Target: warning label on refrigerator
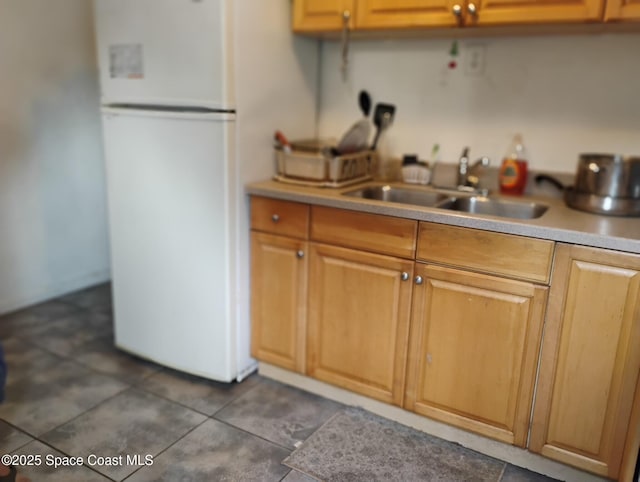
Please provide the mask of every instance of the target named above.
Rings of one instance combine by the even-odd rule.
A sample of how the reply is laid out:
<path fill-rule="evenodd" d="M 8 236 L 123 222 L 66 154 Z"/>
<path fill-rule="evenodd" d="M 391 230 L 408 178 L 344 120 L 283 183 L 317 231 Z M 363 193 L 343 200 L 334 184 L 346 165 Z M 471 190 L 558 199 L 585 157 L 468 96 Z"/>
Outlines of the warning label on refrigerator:
<path fill-rule="evenodd" d="M 109 62 L 110 78 L 140 79 L 144 78 L 143 57 L 143 50 L 141 44 L 122 44 L 118 45 L 109 45 Z"/>

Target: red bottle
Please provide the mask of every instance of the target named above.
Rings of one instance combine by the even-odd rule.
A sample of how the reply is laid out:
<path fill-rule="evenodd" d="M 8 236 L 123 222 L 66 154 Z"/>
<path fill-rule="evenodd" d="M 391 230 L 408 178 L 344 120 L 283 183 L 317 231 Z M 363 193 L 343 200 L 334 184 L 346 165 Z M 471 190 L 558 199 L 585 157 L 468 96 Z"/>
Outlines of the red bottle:
<path fill-rule="evenodd" d="M 523 194 L 526 186 L 527 178 L 528 163 L 526 159 L 526 154 L 522 140 L 522 136 L 519 134 L 514 137 L 513 142 L 503 160 L 499 175 L 500 189 L 501 194 L 519 195 Z"/>

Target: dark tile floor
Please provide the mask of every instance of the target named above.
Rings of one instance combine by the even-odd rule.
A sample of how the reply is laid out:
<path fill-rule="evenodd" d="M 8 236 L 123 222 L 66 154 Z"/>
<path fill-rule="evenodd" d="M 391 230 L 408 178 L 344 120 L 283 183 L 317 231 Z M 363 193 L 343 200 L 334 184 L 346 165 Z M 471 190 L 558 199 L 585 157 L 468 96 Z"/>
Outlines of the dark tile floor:
<path fill-rule="evenodd" d="M 316 480 L 312 475 L 328 480 L 400 480 L 408 474 L 420 474 L 421 480 L 441 480 L 540 481 L 549 479 L 415 431 L 376 416 L 255 375 L 238 384 L 222 384 L 179 373 L 136 358 L 114 349 L 109 285 L 101 285 L 0 317 L 0 336 L 9 368 L 5 403 L 0 406 L 0 452 L 22 457 L 19 470 L 35 481 L 243 481 L 247 480 L 300 482 Z M 82 465 L 63 465 L 79 461 L 71 457 L 82 457 Z M 392 445 L 404 450 L 385 451 Z"/>

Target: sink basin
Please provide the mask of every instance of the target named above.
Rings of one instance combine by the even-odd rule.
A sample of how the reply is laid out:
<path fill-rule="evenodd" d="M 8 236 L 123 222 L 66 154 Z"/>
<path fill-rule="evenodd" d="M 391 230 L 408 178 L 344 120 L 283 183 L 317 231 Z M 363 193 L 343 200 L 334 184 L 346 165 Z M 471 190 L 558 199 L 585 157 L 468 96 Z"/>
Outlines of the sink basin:
<path fill-rule="evenodd" d="M 350 191 L 342 194 L 349 196 L 362 198 L 423 206 L 432 207 L 439 203 L 448 199 L 448 195 L 433 191 L 417 190 L 394 187 L 386 186 L 373 186 Z"/>
<path fill-rule="evenodd" d="M 541 203 L 518 201 L 512 201 L 504 199 L 495 199 L 479 196 L 471 196 L 469 197 L 461 197 L 451 198 L 447 201 L 438 205 L 438 207 L 461 212 L 489 215 L 501 217 L 521 219 L 534 219 L 543 215 L 549 207 Z"/>
<path fill-rule="evenodd" d="M 416 189 L 383 185 L 360 188 L 342 194 L 353 197 L 428 207 L 440 208 L 458 212 L 518 219 L 534 219 L 543 215 L 547 210 L 549 206 L 534 202 L 518 201 L 502 198 L 487 197 L 480 195 L 461 195 L 451 190 L 441 191 L 443 190 Z"/>

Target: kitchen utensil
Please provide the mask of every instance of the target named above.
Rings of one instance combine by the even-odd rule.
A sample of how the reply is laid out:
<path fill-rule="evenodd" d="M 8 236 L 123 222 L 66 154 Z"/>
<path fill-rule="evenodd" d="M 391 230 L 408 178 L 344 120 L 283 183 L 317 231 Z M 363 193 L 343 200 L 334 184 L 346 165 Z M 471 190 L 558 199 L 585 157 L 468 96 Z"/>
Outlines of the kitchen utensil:
<path fill-rule="evenodd" d="M 355 123 L 351 127 L 342 137 L 336 148 L 339 154 L 343 154 L 361 151 L 367 149 L 369 140 L 371 127 L 368 117 L 371 106 L 371 100 L 369 94 L 364 90 L 359 93 L 359 104 L 363 114 L 363 118 Z"/>
<path fill-rule="evenodd" d="M 585 173 L 581 174 L 581 162 L 576 175 L 576 179 L 580 178 L 583 179 L 583 191 L 577 190 L 577 187 L 570 186 L 566 186 L 556 178 L 552 176 L 544 174 L 540 174 L 535 177 L 535 183 L 548 182 L 552 184 L 560 190 L 564 192 L 564 199 L 566 204 L 570 207 L 582 211 L 599 214 L 617 216 L 640 216 L 640 197 L 624 197 L 601 195 L 584 191 L 592 188 L 586 183 L 588 178 L 592 183 L 591 174 Z M 592 172 L 593 166 L 589 167 L 588 164 L 583 168 Z M 593 192 L 599 191 L 594 188 Z M 604 185 L 599 187 L 603 189 Z"/>
<path fill-rule="evenodd" d="M 438 160 L 439 151 L 440 147 L 438 143 L 435 143 L 432 148 L 430 157 L 429 161 L 432 163 L 436 163 Z"/>
<path fill-rule="evenodd" d="M 362 90 L 359 95 L 359 104 L 364 116 L 364 117 L 368 117 L 370 113 L 371 107 L 371 98 L 369 94 L 366 90 Z"/>
<path fill-rule="evenodd" d="M 275 141 L 280 145 L 285 152 L 290 153 L 292 149 L 290 143 L 286 137 L 280 130 L 276 130 L 274 136 Z"/>
<path fill-rule="evenodd" d="M 623 156 L 616 154 L 580 154 L 576 175 L 575 192 L 591 195 L 604 196 L 615 198 L 627 198 L 640 199 L 640 157 Z"/>
<path fill-rule="evenodd" d="M 547 182 L 551 184 L 559 190 L 563 191 L 568 188 L 560 181 L 556 178 L 550 175 L 544 174 L 538 174 L 534 179 L 537 185 L 543 182 Z"/>
<path fill-rule="evenodd" d="M 376 149 L 380 134 L 392 123 L 396 108 L 393 104 L 379 103 L 375 105 L 373 121 L 376 127 L 376 131 L 371 148 L 372 150 Z"/>
<path fill-rule="evenodd" d="M 627 198 L 604 196 L 579 192 L 572 187 L 565 188 L 564 198 L 567 205 L 572 208 L 583 211 L 600 214 L 618 216 L 640 216 L 640 198 Z"/>

